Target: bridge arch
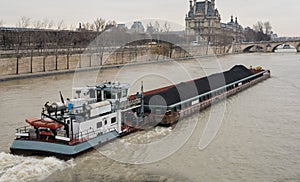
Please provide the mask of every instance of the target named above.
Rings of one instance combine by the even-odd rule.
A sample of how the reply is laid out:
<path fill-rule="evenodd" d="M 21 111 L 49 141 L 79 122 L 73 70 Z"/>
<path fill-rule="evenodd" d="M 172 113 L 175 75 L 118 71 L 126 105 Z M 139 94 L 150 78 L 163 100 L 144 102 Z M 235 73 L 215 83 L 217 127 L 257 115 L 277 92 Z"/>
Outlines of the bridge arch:
<path fill-rule="evenodd" d="M 272 47 L 270 43 L 269 42 L 266 46 L 265 50 L 268 52 L 271 52 L 272 51 Z"/>
<path fill-rule="evenodd" d="M 297 44 L 287 44 L 294 47 L 296 47 L 294 48 L 298 51 L 296 52 L 300 52 L 300 42 L 297 46 Z M 276 52 L 275 51 L 278 46 L 285 45 L 285 43 L 279 43 L 281 44 L 277 44 L 277 45 L 273 47 L 272 52 Z"/>
<path fill-rule="evenodd" d="M 299 51 L 300 53 L 300 43 L 295 47 L 298 53 Z"/>
<path fill-rule="evenodd" d="M 275 51 L 279 45 L 280 46 L 284 44 L 285 43 L 279 43 L 281 44 L 277 44 L 277 45 L 273 47 L 272 52 L 276 52 Z"/>
<path fill-rule="evenodd" d="M 136 53 L 138 49 L 143 49 L 152 50 L 151 53 L 157 57 L 154 59 L 158 59 L 161 56 L 165 58 L 175 58 L 179 56 L 190 57 L 195 56 L 192 54 L 187 50 L 183 47 L 177 44 L 177 42 L 173 42 L 170 40 L 166 39 L 162 39 L 150 38 L 146 37 L 139 39 L 130 41 L 127 43 L 118 48 L 114 51 L 117 54 L 123 54 L 121 53 L 125 51 L 123 50 L 128 50 L 132 49 L 132 51 Z M 112 56 L 115 57 L 114 53 Z"/>
<path fill-rule="evenodd" d="M 244 53 L 251 52 L 261 52 L 264 48 L 260 46 L 256 45 L 252 45 L 247 47 L 243 50 Z"/>

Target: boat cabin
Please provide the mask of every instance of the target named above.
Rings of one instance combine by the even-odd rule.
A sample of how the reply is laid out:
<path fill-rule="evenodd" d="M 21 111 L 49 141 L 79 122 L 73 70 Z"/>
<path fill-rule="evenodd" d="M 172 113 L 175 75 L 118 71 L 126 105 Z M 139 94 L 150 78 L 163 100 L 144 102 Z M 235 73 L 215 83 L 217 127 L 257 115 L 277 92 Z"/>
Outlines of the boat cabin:
<path fill-rule="evenodd" d="M 103 83 L 97 86 L 95 90 L 96 90 L 97 102 L 99 102 L 105 100 L 109 100 L 113 102 L 117 100 L 123 101 L 127 100 L 128 92 L 128 90 L 130 86 L 129 84 L 121 84 L 118 82 L 105 82 L 107 83 Z"/>
<path fill-rule="evenodd" d="M 73 91 L 73 99 L 83 99 L 94 100 L 97 102 L 106 101 L 104 100 L 109 100 L 114 103 L 116 100 L 120 100 L 121 102 L 127 100 L 128 92 L 128 90 L 130 86 L 129 84 L 121 84 L 118 82 L 105 82 L 98 85 L 95 87 L 90 87 L 74 88 Z"/>

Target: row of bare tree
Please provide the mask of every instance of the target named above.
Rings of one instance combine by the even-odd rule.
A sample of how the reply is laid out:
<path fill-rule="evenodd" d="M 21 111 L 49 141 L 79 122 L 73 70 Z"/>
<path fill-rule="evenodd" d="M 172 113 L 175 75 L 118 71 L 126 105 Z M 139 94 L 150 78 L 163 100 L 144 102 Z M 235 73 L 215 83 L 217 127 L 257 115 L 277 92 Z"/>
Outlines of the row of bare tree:
<path fill-rule="evenodd" d="M 57 71 L 58 67 L 58 55 L 67 55 L 67 69 L 69 69 L 69 57 L 75 53 L 81 53 L 85 47 L 86 47 L 101 33 L 110 27 L 116 26 L 116 21 L 110 21 L 106 22 L 103 18 L 98 18 L 94 21 L 93 26 L 85 27 L 89 23 L 85 23 L 83 28 L 77 31 L 71 26 L 69 31 L 63 20 L 56 23 L 53 21 L 46 18 L 41 21 L 40 20 L 34 21 L 27 17 L 22 17 L 16 25 L 16 28 L 8 28 L 2 27 L 4 22 L 0 20 L 0 46 L 3 51 L 1 53 L 1 57 L 16 57 L 16 74 L 19 74 L 19 60 L 23 57 L 30 57 L 30 72 L 32 72 L 32 61 L 34 56 L 42 56 L 43 58 L 44 72 L 45 70 L 45 60 L 50 55 L 55 55 L 56 59 L 55 62 Z"/>
<path fill-rule="evenodd" d="M 245 33 L 244 32 L 246 40 L 246 41 L 250 42 L 261 41 L 267 41 L 271 40 L 270 34 L 272 33 L 272 27 L 270 22 L 269 21 L 265 22 L 259 21 L 254 25 L 253 24 L 253 28 L 247 27 Z"/>
<path fill-rule="evenodd" d="M 101 18 L 97 18 L 94 22 L 90 23 L 91 22 L 86 22 L 81 24 L 82 27 L 79 27 L 85 30 L 95 31 L 98 32 L 102 32 L 106 30 L 111 28 L 116 27 L 117 24 L 116 21 L 110 21 L 112 20 L 106 21 L 105 19 Z"/>
<path fill-rule="evenodd" d="M 157 33 L 168 32 L 166 33 L 170 32 L 171 28 L 171 24 L 169 22 L 165 21 L 162 26 L 158 21 L 155 21 L 154 24 L 151 22 L 147 24 L 147 31 L 145 32 L 152 33 Z"/>
<path fill-rule="evenodd" d="M 42 20 L 33 20 L 30 18 L 24 16 L 20 18 L 16 24 L 16 28 L 27 28 L 46 29 L 65 30 L 75 30 L 77 26 L 72 25 L 68 26 L 63 20 L 56 22 L 47 18 L 45 18 Z M 114 27 L 117 25 L 116 21 L 108 20 L 107 22 L 105 19 L 101 18 L 96 18 L 92 23 L 88 22 L 81 23 L 82 29 L 87 30 L 101 32 L 112 27 Z M 4 21 L 0 19 L 0 27 L 4 26 Z"/>
<path fill-rule="evenodd" d="M 68 28 L 69 27 L 65 24 L 64 20 L 61 20 L 57 22 L 52 21 L 54 20 L 50 20 L 47 18 L 42 19 L 44 20 L 32 20 L 31 18 L 23 16 L 23 18 L 22 16 L 18 22 L 17 21 L 16 27 L 19 28 L 28 28 L 45 29 L 51 29 L 64 30 L 71 29 L 69 30 L 73 30 L 76 28 L 72 25 Z"/>

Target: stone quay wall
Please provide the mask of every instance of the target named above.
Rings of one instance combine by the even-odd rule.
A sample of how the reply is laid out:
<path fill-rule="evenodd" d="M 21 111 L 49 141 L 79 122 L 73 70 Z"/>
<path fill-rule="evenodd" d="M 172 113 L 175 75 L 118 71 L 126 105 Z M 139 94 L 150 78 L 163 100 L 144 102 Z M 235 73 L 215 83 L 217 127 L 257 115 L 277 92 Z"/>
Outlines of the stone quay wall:
<path fill-rule="evenodd" d="M 189 58 L 197 56 L 205 56 L 227 54 L 233 52 L 231 46 L 202 46 L 183 46 L 161 51 L 156 48 L 135 48 L 119 49 L 112 51 L 103 51 L 102 53 L 98 53 L 86 51 L 82 53 L 74 53 L 55 55 L 51 54 L 46 56 L 41 55 L 37 56 L 37 55 L 32 56 L 28 55 L 22 56 L 17 56 L 13 54 L 5 57 L 0 57 L 0 75 L 13 75 L 43 72 L 50 72 L 62 70 L 74 70 L 82 68 L 91 68 L 99 66 L 127 64 L 160 60 L 169 59 Z"/>

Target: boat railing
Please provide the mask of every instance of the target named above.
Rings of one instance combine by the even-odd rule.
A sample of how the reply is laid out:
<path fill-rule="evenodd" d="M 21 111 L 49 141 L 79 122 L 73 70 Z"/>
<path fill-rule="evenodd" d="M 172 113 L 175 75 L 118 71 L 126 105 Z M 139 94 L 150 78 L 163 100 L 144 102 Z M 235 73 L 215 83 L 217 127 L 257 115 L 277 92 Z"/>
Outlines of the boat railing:
<path fill-rule="evenodd" d="M 139 98 L 134 98 L 136 99 L 129 100 L 129 104 L 132 106 L 133 105 L 137 105 L 141 103 L 141 99 Z"/>
<path fill-rule="evenodd" d="M 76 134 L 74 134 L 74 139 L 77 140 L 86 140 L 91 139 L 89 138 L 93 135 L 95 135 L 95 131 L 92 129 L 88 129 L 86 130 L 85 130 Z"/>
<path fill-rule="evenodd" d="M 16 129 L 16 133 L 28 133 L 30 128 L 32 127 L 29 126 L 24 126 Z"/>
<path fill-rule="evenodd" d="M 73 142 L 78 143 L 85 141 L 86 141 L 99 135 L 103 134 L 103 130 L 101 129 L 96 130 L 92 129 L 89 129 L 85 130 L 76 134 L 74 134 Z M 109 132 L 116 131 L 116 129 L 115 128 L 111 128 L 107 131 Z"/>

